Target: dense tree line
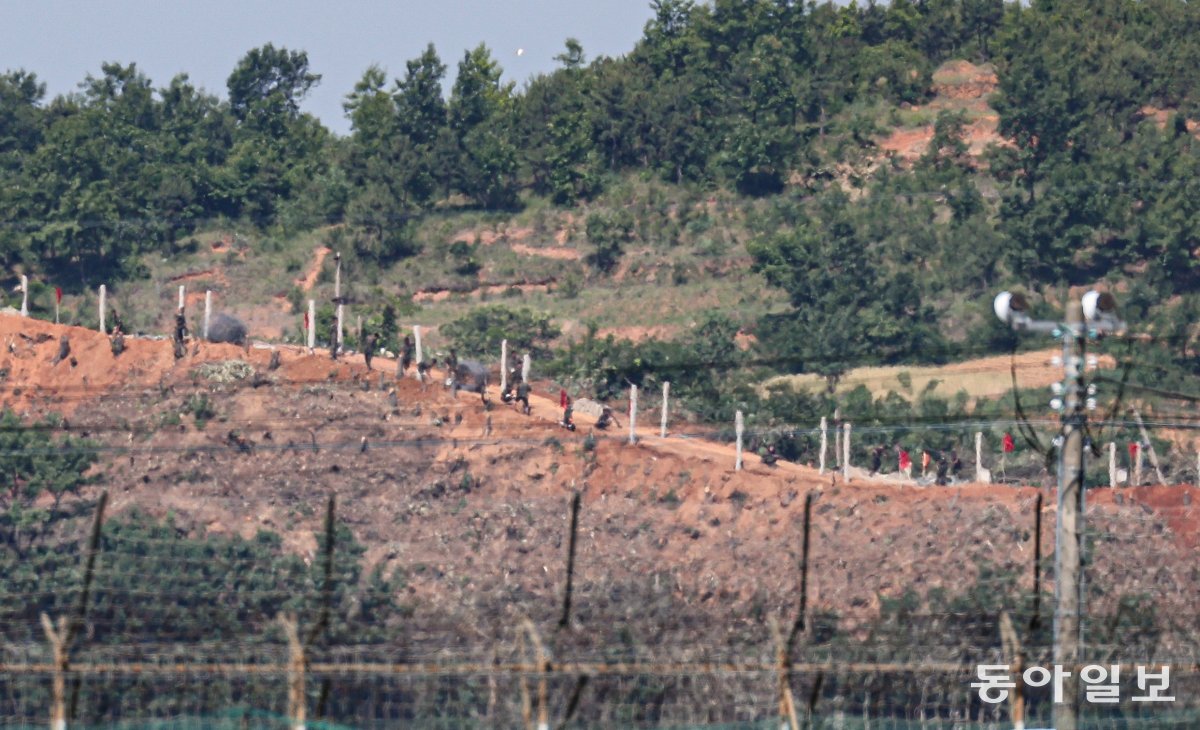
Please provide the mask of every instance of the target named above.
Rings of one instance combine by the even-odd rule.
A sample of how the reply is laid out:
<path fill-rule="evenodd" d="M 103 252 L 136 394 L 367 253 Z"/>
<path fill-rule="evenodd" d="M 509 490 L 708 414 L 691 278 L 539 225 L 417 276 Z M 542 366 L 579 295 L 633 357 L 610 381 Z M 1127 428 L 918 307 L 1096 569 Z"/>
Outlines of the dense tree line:
<path fill-rule="evenodd" d="M 1002 284 L 1020 283 L 1036 289 L 1134 272 L 1160 297 L 1192 293 L 1199 283 L 1194 229 L 1200 209 L 1200 153 L 1190 119 L 1197 114 L 1200 9 L 1179 0 L 1005 3 L 1000 0 L 899 0 L 842 6 L 782 0 L 652 0 L 653 17 L 628 55 L 590 59 L 578 41 L 567 39 L 556 70 L 516 89 L 485 45 L 464 51 L 455 64 L 449 94 L 442 93 L 452 66 L 430 45 L 394 78 L 372 66 L 344 98 L 353 133 L 340 139 L 299 109 L 306 93 L 321 80 L 302 51 L 265 46 L 248 52 L 228 77 L 226 101 L 198 90 L 182 74 L 159 89 L 133 64 L 106 63 L 73 94 L 48 100 L 33 71 L 11 70 L 0 77 L 0 254 L 6 266 L 65 268 L 85 280 L 100 262 L 136 276 L 140 254 L 169 250 L 196 228 L 224 222 L 294 232 L 338 222 L 360 257 L 385 263 L 418 252 L 415 224 L 436 208 L 514 209 L 536 196 L 564 206 L 593 201 L 620 176 L 639 175 L 677 185 L 737 190 L 755 211 L 754 267 L 787 293 L 795 311 L 761 324 L 777 354 L 800 368 L 836 375 L 846 364 L 944 358 L 952 333 L 933 313 Z M 992 100 L 1006 143 L 980 161 L 966 154 L 963 116 L 942 115 L 929 152 L 911 169 L 882 165 L 862 178 L 830 172 L 871 157 L 883 110 L 928 100 L 933 69 L 955 57 L 992 62 L 1000 85 Z M 587 233 L 598 245 L 589 262 L 601 273 L 614 267 L 637 226 L 618 210 L 590 215 Z M 1165 129 L 1150 118 L 1156 108 L 1171 112 Z"/>

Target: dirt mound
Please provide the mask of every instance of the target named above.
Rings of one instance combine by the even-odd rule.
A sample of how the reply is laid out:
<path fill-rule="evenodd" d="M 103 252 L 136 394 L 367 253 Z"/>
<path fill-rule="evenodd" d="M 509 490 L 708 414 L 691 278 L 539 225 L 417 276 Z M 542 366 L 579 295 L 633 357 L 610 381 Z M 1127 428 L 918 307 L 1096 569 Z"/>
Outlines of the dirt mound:
<path fill-rule="evenodd" d="M 171 341 L 165 338 L 126 337 L 124 353 L 113 356 L 109 338 L 98 331 L 12 315 L 0 314 L 0 337 L 5 349 L 0 352 L 0 372 L 4 373 L 0 391 L 0 406 L 21 410 L 70 414 L 80 406 L 110 391 L 133 388 L 149 388 L 191 381 L 191 371 L 199 363 L 237 359 L 247 360 L 257 368 L 265 369 L 271 359 L 271 349 L 262 347 L 243 348 L 235 345 L 192 341 L 183 360 L 175 360 Z M 330 376 L 329 360 L 311 357 L 301 348 L 279 348 L 283 376 L 302 381 L 323 380 Z M 64 333 L 69 339 L 70 357 L 56 364 L 52 362 L 59 349 L 59 339 Z M 347 366 L 332 369 L 342 378 L 351 377 Z"/>

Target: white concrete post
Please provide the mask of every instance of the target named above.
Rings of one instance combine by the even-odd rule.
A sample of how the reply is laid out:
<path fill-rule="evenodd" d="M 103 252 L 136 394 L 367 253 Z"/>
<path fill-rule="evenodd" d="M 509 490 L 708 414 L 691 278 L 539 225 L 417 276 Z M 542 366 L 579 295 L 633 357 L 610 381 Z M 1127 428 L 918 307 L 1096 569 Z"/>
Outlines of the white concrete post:
<path fill-rule="evenodd" d="M 990 471 L 984 469 L 982 462 L 982 442 L 983 436 L 982 432 L 976 432 L 975 437 L 976 474 L 975 479 L 977 483 L 987 484 L 991 484 L 991 476 Z"/>
<path fill-rule="evenodd" d="M 522 380 L 528 384 L 529 380 L 531 369 L 531 356 L 526 352 L 523 357 L 522 366 Z"/>
<path fill-rule="evenodd" d="M 418 365 L 423 362 L 423 352 L 420 325 L 414 325 L 413 328 L 415 347 L 415 352 L 416 362 Z M 414 377 L 419 377 L 419 368 L 414 374 Z"/>
<path fill-rule="evenodd" d="M 343 316 L 344 312 L 343 305 L 341 301 L 340 284 L 340 276 L 341 262 L 340 253 L 336 256 L 335 281 L 336 319 L 336 339 L 335 346 L 339 355 L 341 351 L 343 340 Z M 420 357 L 418 353 L 418 363 L 420 361 Z M 418 352 L 419 354 L 420 348 L 418 344 Z"/>
<path fill-rule="evenodd" d="M 1136 454 L 1134 472 L 1134 477 L 1133 486 L 1141 486 L 1142 482 L 1142 474 L 1145 445 L 1139 442 Z"/>
<path fill-rule="evenodd" d="M 22 317 L 28 317 L 28 279 L 26 275 L 21 275 L 21 284 L 23 296 L 23 299 L 20 313 Z"/>
<path fill-rule="evenodd" d="M 185 285 L 180 285 L 178 292 L 178 303 L 177 308 L 181 310 L 185 308 Z"/>
<path fill-rule="evenodd" d="M 310 354 L 314 353 L 316 338 L 316 324 L 315 320 L 316 314 L 315 300 L 310 299 L 308 302 L 307 334 L 306 332 L 307 342 L 307 346 Z"/>
<path fill-rule="evenodd" d="M 502 346 L 500 366 L 501 370 L 501 392 L 504 393 L 507 389 L 508 368 L 507 365 L 507 339 L 502 339 Z"/>
<path fill-rule="evenodd" d="M 1109 473 L 1109 484 L 1110 488 L 1117 488 L 1117 463 L 1116 452 L 1117 446 L 1115 442 L 1108 443 L 1109 461 L 1108 469 Z"/>
<path fill-rule="evenodd" d="M 99 328 L 101 333 L 106 333 L 106 285 L 101 284 L 99 288 Z"/>
<path fill-rule="evenodd" d="M 667 434 L 668 413 L 669 405 L 669 396 L 670 382 L 663 382 L 662 403 L 661 411 L 660 438 L 666 438 Z"/>
<path fill-rule="evenodd" d="M 738 410 L 735 415 L 736 451 L 735 470 L 740 471 L 743 467 L 743 446 L 744 420 L 742 411 Z"/>
<path fill-rule="evenodd" d="M 211 290 L 206 290 L 205 297 L 205 305 L 202 334 L 202 338 L 208 342 L 212 309 L 212 294 Z"/>
<path fill-rule="evenodd" d="M 827 421 L 826 417 L 822 417 L 820 422 L 821 436 L 819 459 L 819 474 L 824 474 L 826 467 L 826 456 L 828 441 Z"/>
<path fill-rule="evenodd" d="M 834 450 L 834 458 L 836 467 L 842 466 L 843 459 L 842 440 L 842 429 L 837 426 L 839 419 L 837 411 L 835 409 L 834 420 L 834 435 L 835 439 Z"/>
<path fill-rule="evenodd" d="M 844 436 L 842 445 L 843 449 L 843 475 L 846 482 L 850 482 L 850 464 L 851 442 L 851 424 L 847 421 L 844 425 Z"/>
<path fill-rule="evenodd" d="M 629 432 L 629 444 L 636 444 L 636 435 L 635 430 L 636 426 L 638 387 L 632 384 L 630 392 Z"/>

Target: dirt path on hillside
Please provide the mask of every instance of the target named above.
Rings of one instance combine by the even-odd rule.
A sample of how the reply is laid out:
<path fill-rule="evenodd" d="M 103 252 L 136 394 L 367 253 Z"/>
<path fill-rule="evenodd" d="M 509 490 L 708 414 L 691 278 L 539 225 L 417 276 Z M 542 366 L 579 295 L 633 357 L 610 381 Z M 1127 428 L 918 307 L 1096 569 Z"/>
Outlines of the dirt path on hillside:
<path fill-rule="evenodd" d="M 313 263 L 303 277 L 296 280 L 296 284 L 306 293 L 311 291 L 315 285 L 322 269 L 324 260 L 331 251 L 328 247 L 323 246 L 319 246 L 314 249 L 313 253 L 315 258 Z"/>

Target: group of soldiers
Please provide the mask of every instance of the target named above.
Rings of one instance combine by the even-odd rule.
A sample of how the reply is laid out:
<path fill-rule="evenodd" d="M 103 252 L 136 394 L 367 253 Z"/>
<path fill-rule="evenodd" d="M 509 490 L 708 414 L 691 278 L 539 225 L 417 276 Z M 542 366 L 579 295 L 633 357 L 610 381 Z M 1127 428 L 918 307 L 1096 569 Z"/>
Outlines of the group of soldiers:
<path fill-rule="evenodd" d="M 940 486 L 948 486 L 951 480 L 959 480 L 964 465 L 956 450 L 949 448 L 942 450 L 922 449 L 922 477 L 927 474 L 930 466 L 934 465 L 935 473 L 934 483 Z M 897 444 L 892 447 L 897 454 L 899 471 L 911 478 L 912 462 L 907 451 Z M 874 475 L 880 472 L 886 447 L 878 444 L 871 452 L 870 474 Z"/>

